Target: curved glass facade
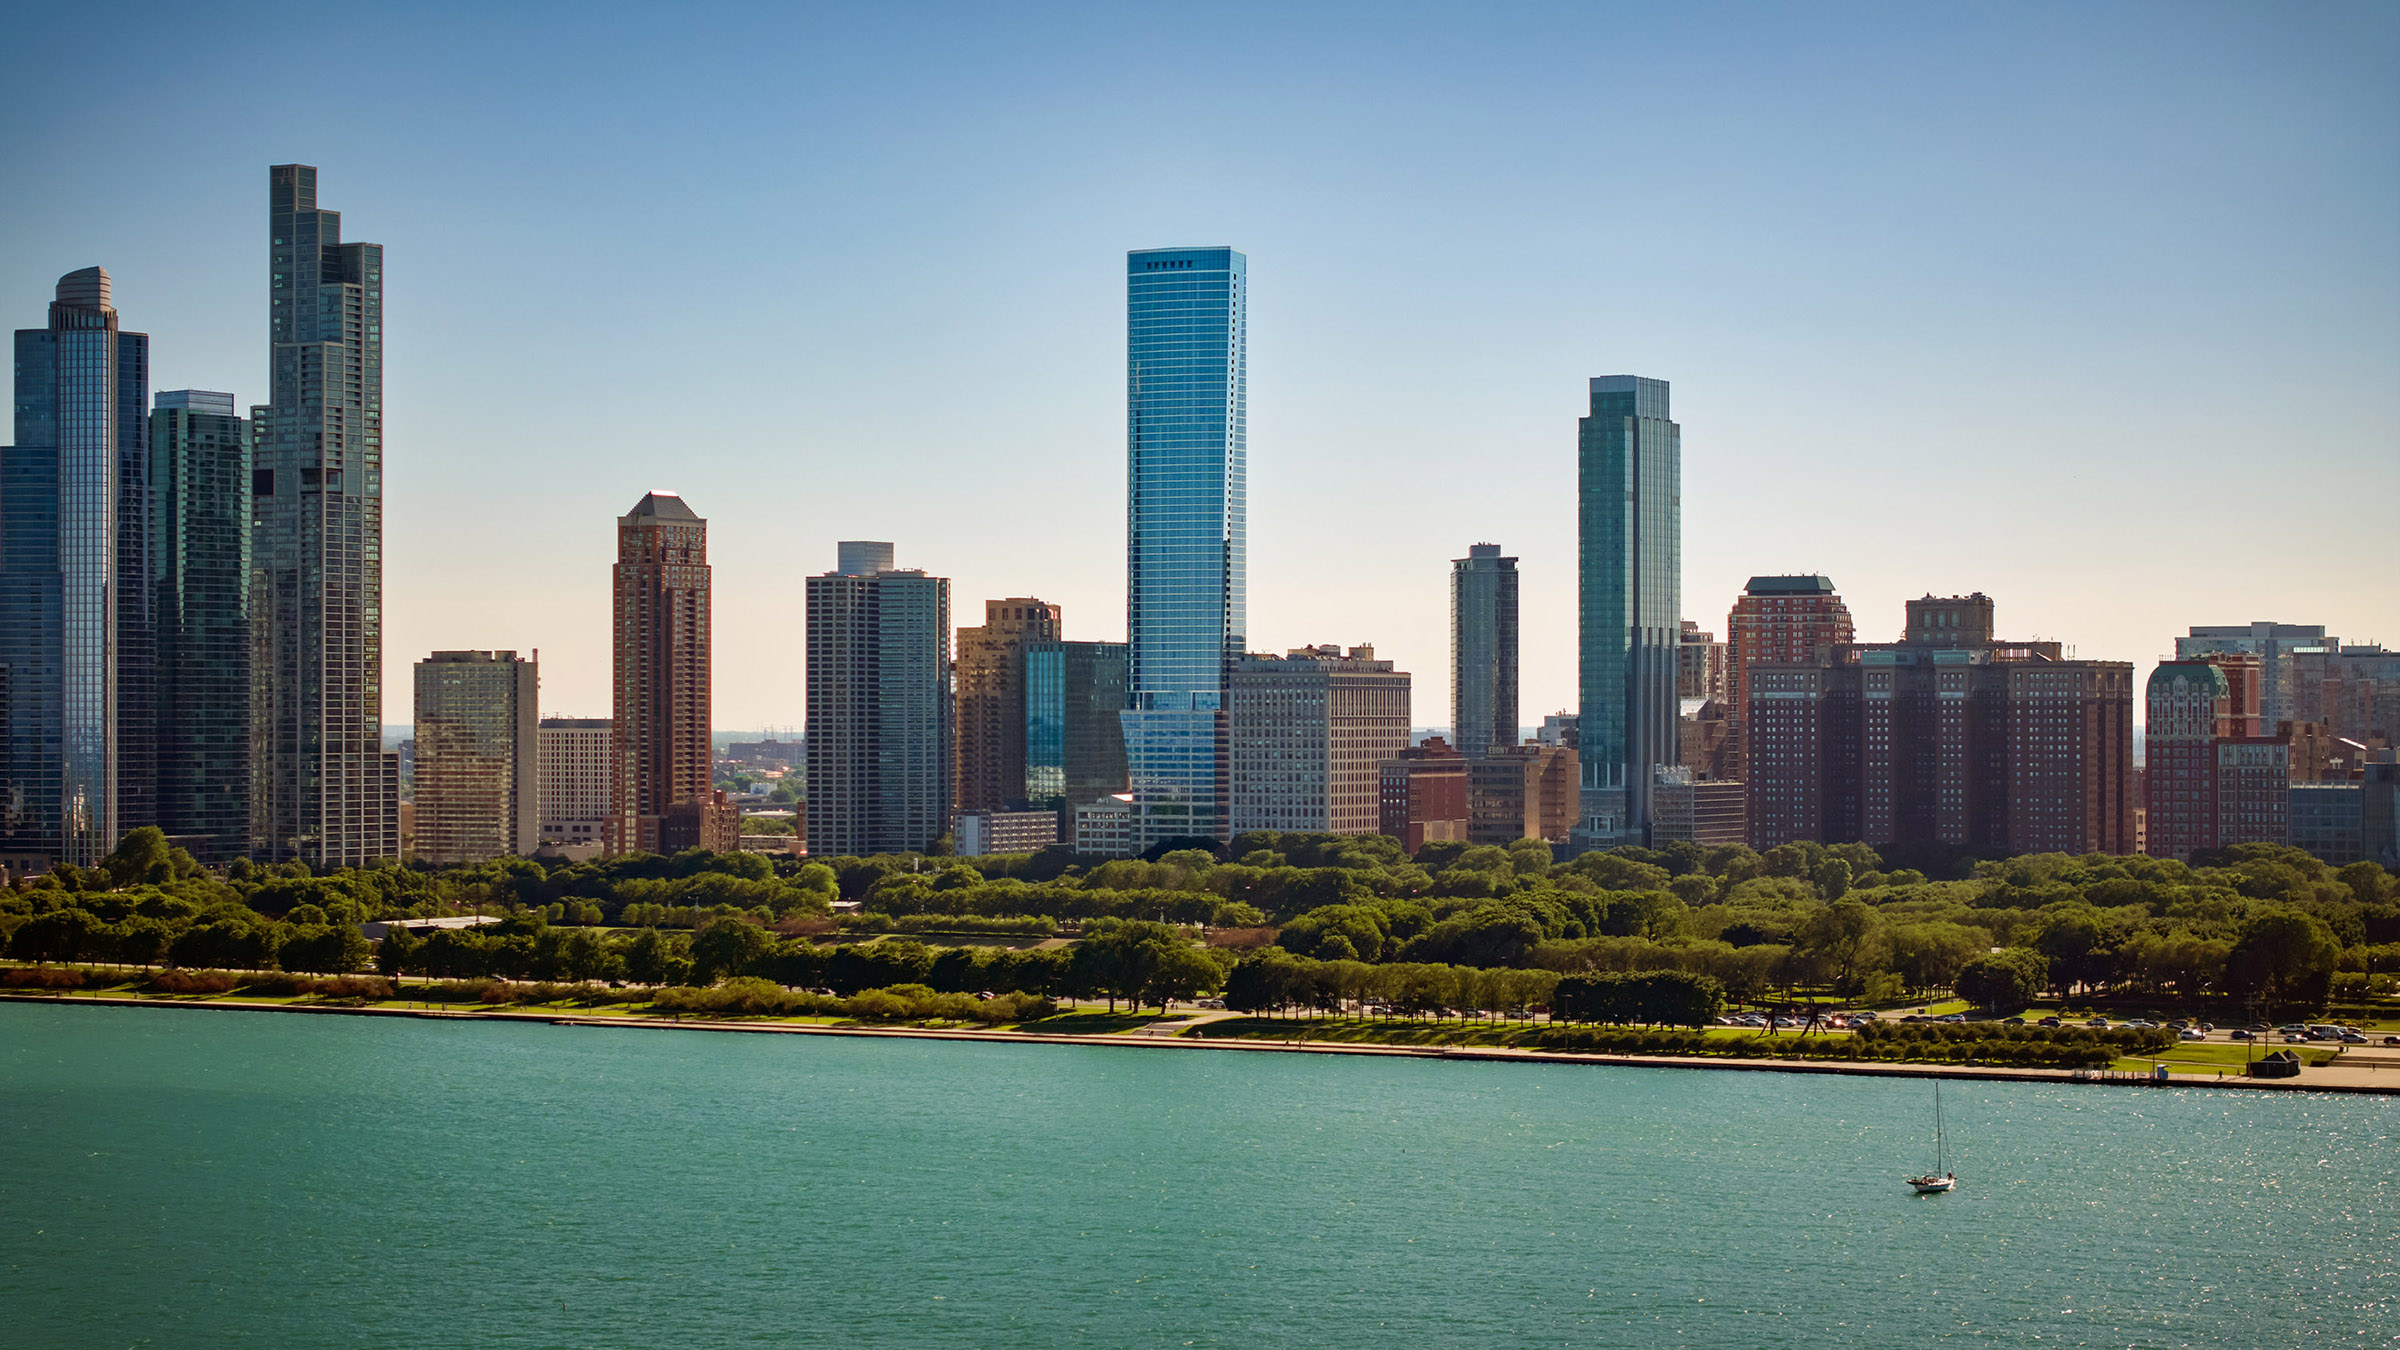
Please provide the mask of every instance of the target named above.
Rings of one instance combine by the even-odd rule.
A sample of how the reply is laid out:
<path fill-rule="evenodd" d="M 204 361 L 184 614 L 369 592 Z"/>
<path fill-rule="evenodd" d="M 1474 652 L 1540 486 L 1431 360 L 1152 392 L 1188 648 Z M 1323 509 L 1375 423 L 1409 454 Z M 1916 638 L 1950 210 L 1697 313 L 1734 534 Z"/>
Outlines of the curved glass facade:
<path fill-rule="evenodd" d="M 1125 746 L 1135 799 L 1134 847 L 1178 836 L 1226 836 L 1223 711 L 1226 675 L 1245 647 L 1246 559 L 1246 258 L 1230 248 L 1136 250 L 1128 255 L 1128 612 L 1130 707 L 1125 715 Z"/>

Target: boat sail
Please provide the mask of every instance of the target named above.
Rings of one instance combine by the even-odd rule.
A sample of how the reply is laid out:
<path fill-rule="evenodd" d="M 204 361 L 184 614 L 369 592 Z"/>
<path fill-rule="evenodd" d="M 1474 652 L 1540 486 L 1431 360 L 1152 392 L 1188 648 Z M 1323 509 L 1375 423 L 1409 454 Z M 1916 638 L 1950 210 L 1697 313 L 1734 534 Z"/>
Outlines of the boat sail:
<path fill-rule="evenodd" d="M 1936 1130 L 1936 1165 L 1933 1170 L 1922 1175 L 1909 1178 L 1908 1182 L 1919 1195 L 1947 1193 L 1957 1185 L 1955 1174 L 1947 1169 L 1945 1139 L 1941 1109 L 1939 1079 L 1934 1084 L 1934 1110 Z"/>

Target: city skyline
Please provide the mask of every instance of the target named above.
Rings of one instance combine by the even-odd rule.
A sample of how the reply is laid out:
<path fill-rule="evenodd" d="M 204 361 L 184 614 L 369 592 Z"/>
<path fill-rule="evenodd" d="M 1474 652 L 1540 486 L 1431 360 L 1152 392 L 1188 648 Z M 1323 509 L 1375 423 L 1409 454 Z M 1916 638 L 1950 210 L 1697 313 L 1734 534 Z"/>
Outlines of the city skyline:
<path fill-rule="evenodd" d="M 1118 82 L 1039 67 L 905 114 L 899 104 L 965 63 L 980 24 L 930 39 L 929 65 L 757 173 L 721 172 L 753 139 L 683 151 L 694 129 L 753 110 L 812 116 L 858 89 L 846 75 L 807 95 L 721 94 L 686 112 L 638 98 L 609 124 L 632 138 L 597 194 L 570 125 L 511 98 L 488 109 L 559 161 L 532 171 L 469 144 L 484 124 L 296 144 L 285 121 L 196 77 L 214 49 L 278 52 L 289 42 L 234 14 L 132 98 L 149 115 L 61 137 L 31 39 L 10 60 L 8 163 L 32 187 L 0 253 L 0 303 L 25 326 L 58 275 L 100 264 L 156 346 L 152 387 L 228 390 L 244 409 L 268 397 L 256 346 L 255 166 L 313 160 L 396 259 L 383 717 L 406 722 L 407 665 L 434 649 L 543 648 L 547 714 L 607 708 L 607 596 L 585 581 L 610 553 L 605 518 L 658 483 L 719 503 L 721 728 L 799 725 L 804 700 L 783 559 L 856 533 L 925 539 L 916 556 L 969 603 L 1031 593 L 1060 603 L 1071 640 L 1120 640 L 1114 256 L 1150 241 L 1233 240 L 1250 254 L 1272 302 L 1258 333 L 1248 647 L 1366 641 L 1416 675 L 1423 723 L 1447 705 L 1446 562 L 1476 538 L 1509 538 L 1524 574 L 1523 718 L 1575 706 L 1573 517 L 1559 497 L 1582 380 L 1615 369 L 1673 380 L 1686 447 L 1683 616 L 1713 631 L 1750 574 L 1830 574 L 1860 614 L 1892 615 L 1908 597 L 1982 591 L 2004 599 L 2019 631 L 2147 667 L 2193 624 L 2317 623 L 2353 642 L 2400 642 L 2391 537 L 2338 523 L 2289 553 L 2186 547 L 2256 507 L 2262 459 L 2292 485 L 2375 501 L 2400 486 L 2393 174 L 2395 94 L 2372 74 L 2400 33 L 2388 12 L 2332 8 L 2302 27 L 2230 11 L 2130 7 L 2118 15 L 1812 23 L 1764 14 L 1758 44 L 1728 44 L 1714 12 L 1622 24 L 1670 65 L 1721 55 L 1703 99 L 1617 115 L 1582 74 L 1540 97 L 1501 87 L 1553 69 L 1527 35 L 1466 34 L 1455 68 L 1421 21 L 1377 41 L 1408 99 L 1339 64 L 1335 94 L 1295 95 L 1277 76 L 1335 49 L 1334 18 L 1279 21 L 1290 52 L 1246 64 L 1227 114 L 1256 145 L 1256 169 L 1217 178 L 1142 160 L 1142 130 L 1096 128 L 1045 101 L 969 131 L 957 114 L 1052 74 L 1101 109 L 1137 96 Z M 796 221 L 808 267 L 769 260 L 720 311 L 733 345 L 683 341 L 693 211 L 722 237 Z M 1691 204 L 1676 232 L 1587 210 L 1602 143 L 1649 135 Z M 398 79 L 401 118 L 472 86 L 469 68 L 409 38 L 370 57 Z M 859 52 L 860 80 L 901 66 L 899 29 L 867 18 L 802 26 L 806 60 Z M 1056 142 L 1050 165 L 1018 186 L 959 152 L 1038 132 Z M 2045 96 L 1971 111 L 1916 72 L 1938 68 L 1978 90 L 2042 87 Z M 603 72 L 649 57 L 638 22 L 586 41 Z M 1387 124 L 1416 158 L 1328 148 L 1352 124 Z M 488 239 L 538 227 L 560 265 L 527 270 Z M 1321 523 L 1338 515 L 1410 521 L 1363 546 Z M 963 371 L 955 398 L 905 398 L 929 367 Z M 1175 121 L 1198 115 L 1201 80 L 1162 76 Z M 2123 97 L 2159 114 L 2077 143 Z M 1134 41 L 1130 27 L 1104 23 L 1072 48 L 1083 59 Z M 1870 95 L 1922 108 L 1911 128 L 1861 118 Z M 962 202 L 875 238 L 928 191 Z M 491 52 L 534 43 L 529 22 L 495 19 Z M 39 15 L 27 29 L 70 43 L 90 19 Z M 765 378 L 784 389 L 755 408 L 727 391 Z M 140 205 L 165 191 L 180 203 L 173 232 Z M 483 298 L 506 288 L 525 306 L 496 325 Z M 62 171 L 70 152 L 141 174 Z M 616 218 L 619 195 L 675 204 Z M 803 506 L 843 521 L 790 530 Z M 542 86 L 570 110 L 600 96 Z M 879 198 L 912 171 L 930 185 Z"/>

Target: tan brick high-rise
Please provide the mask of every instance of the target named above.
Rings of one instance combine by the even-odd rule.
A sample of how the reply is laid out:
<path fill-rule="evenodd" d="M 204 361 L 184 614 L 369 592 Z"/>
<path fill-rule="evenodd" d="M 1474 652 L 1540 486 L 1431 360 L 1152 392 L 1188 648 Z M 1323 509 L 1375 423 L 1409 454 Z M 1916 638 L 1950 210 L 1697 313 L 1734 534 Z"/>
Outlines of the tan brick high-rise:
<path fill-rule="evenodd" d="M 611 852 L 674 852 L 689 846 L 728 852 L 738 845 L 738 816 L 712 788 L 710 568 L 706 556 L 706 524 L 675 493 L 651 492 L 618 522 L 618 560 L 614 568 L 613 642 L 614 728 L 607 846 Z"/>
<path fill-rule="evenodd" d="M 1029 597 L 987 601 L 984 626 L 958 629 L 955 663 L 955 812 L 987 812 L 1007 809 L 1026 798 L 1026 648 L 1033 643 L 1058 641 L 1061 637 L 1061 607 Z"/>

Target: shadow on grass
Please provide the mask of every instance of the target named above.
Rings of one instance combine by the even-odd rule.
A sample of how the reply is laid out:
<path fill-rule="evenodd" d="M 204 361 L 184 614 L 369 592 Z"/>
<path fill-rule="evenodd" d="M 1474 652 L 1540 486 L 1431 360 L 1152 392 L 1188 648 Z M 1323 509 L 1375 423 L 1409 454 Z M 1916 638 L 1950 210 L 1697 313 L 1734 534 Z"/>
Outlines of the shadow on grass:
<path fill-rule="evenodd" d="M 1387 1022 L 1328 1019 L 1244 1018 L 1223 1019 L 1196 1026 L 1183 1033 L 1187 1037 L 1405 1045 L 1481 1045 L 1500 1046 L 1516 1044 L 1529 1028 L 1525 1024 L 1396 1020 Z"/>
<path fill-rule="evenodd" d="M 1156 1012 L 1124 1012 L 1114 1013 L 1093 1011 L 1064 1013 L 1040 1020 L 1017 1024 L 1012 1030 L 1039 1034 L 1103 1035 L 1115 1034 L 1144 1027 L 1163 1020 Z M 1170 1014 L 1164 1020 L 1180 1020 L 1189 1014 Z"/>

